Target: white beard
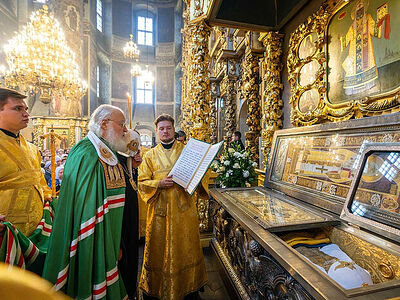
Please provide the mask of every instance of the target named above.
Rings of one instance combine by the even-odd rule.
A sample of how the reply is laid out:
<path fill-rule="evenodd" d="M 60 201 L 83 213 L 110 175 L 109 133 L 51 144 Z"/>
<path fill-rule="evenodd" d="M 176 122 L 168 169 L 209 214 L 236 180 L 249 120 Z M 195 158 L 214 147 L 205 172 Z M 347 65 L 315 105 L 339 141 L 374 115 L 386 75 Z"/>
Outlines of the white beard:
<path fill-rule="evenodd" d="M 121 152 L 126 152 L 127 148 L 127 143 L 125 139 L 125 134 L 123 134 L 120 138 L 112 127 L 107 131 L 104 138 L 109 144 L 112 150 L 116 152 L 120 151 Z"/>

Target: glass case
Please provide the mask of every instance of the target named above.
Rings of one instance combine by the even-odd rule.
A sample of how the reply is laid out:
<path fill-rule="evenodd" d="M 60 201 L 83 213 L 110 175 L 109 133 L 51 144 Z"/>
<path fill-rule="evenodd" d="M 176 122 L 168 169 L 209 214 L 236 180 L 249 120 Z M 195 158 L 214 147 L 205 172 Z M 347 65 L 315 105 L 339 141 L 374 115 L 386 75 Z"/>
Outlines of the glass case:
<path fill-rule="evenodd" d="M 320 211 L 290 201 L 290 199 L 280 197 L 271 192 L 261 188 L 256 188 L 254 189 L 244 189 L 226 190 L 221 193 L 227 197 L 247 214 L 254 219 L 265 229 L 267 229 L 272 232 L 286 230 L 293 228 L 299 229 L 330 224 L 334 224 L 338 223 L 338 220 Z"/>
<path fill-rule="evenodd" d="M 400 241 L 400 210 L 399 205 L 400 191 L 399 187 L 400 181 L 400 143 L 370 143 L 365 145 L 365 149 L 361 155 L 359 167 L 342 213 L 342 218 L 355 223 L 370 230 L 378 230 L 387 237 Z"/>

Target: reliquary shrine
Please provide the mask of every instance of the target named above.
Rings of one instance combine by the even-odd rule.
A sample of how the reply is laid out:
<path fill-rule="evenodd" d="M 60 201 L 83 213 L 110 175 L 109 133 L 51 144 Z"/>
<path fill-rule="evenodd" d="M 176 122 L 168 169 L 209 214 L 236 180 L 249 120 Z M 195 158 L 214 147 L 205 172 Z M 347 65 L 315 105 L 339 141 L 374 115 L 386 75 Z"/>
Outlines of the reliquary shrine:
<path fill-rule="evenodd" d="M 238 294 L 243 299 L 386 299 L 400 294 L 400 246 L 399 183 L 400 143 L 387 143 L 400 141 L 400 116 L 393 115 L 347 121 L 340 124 L 327 124 L 278 131 L 274 136 L 272 154 L 268 165 L 264 187 L 233 189 L 212 189 L 211 214 L 215 236 L 212 245 Z"/>

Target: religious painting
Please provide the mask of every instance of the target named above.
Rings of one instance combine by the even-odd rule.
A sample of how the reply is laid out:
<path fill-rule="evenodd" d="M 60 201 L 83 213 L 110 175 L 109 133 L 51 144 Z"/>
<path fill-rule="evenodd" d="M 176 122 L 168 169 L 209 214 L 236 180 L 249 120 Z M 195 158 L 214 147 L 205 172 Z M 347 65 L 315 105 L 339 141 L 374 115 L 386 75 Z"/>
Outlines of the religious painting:
<path fill-rule="evenodd" d="M 397 73 L 400 68 L 400 29 L 400 19 L 394 17 L 400 10 L 400 0 L 354 0 L 337 12 L 332 18 L 328 27 L 328 83 L 328 98 L 331 103 L 337 104 L 367 96 L 371 96 L 388 92 L 400 87 L 400 78 Z"/>
<path fill-rule="evenodd" d="M 50 132 L 51 129 L 53 129 L 55 134 L 59 134 L 57 135 L 61 136 L 61 140 L 60 140 L 56 138 L 55 141 L 55 149 L 65 149 L 69 148 L 70 136 L 69 137 L 70 131 L 68 127 L 56 127 L 50 128 L 52 127 L 47 127 L 46 130 L 46 132 Z M 47 139 L 47 149 L 50 149 L 49 139 Z"/>
<path fill-rule="evenodd" d="M 156 83 L 157 93 L 157 102 L 173 102 L 174 100 L 173 94 L 174 88 L 174 68 L 172 67 L 158 67 L 157 70 L 157 79 Z"/>
<path fill-rule="evenodd" d="M 301 41 L 299 48 L 298 54 L 300 59 L 304 59 L 311 56 L 315 53 L 316 49 L 315 42 L 317 40 L 318 36 L 315 32 L 313 32 L 309 34 Z"/>
<path fill-rule="evenodd" d="M 395 112 L 400 111 L 400 78 L 397 73 L 400 68 L 400 30 L 396 30 L 400 24 L 400 19 L 394 18 L 400 11 L 400 1 L 394 0 L 325 0 L 321 7 L 291 34 L 287 59 L 288 79 L 291 89 L 290 103 L 292 104 L 291 121 L 295 126 L 306 126 L 327 121 L 338 122 L 350 119 Z M 318 91 L 319 97 L 311 96 L 311 90 Z"/>
<path fill-rule="evenodd" d="M 301 94 L 299 101 L 299 110 L 303 113 L 310 112 L 308 111 L 313 111 L 317 106 L 319 102 L 319 95 L 318 91 L 314 88 L 314 89 L 307 90 Z"/>
<path fill-rule="evenodd" d="M 112 98 L 121 99 L 127 99 L 127 92 L 130 92 L 130 87 L 132 84 L 130 71 L 131 67 L 129 63 L 125 63 L 114 60 L 112 62 Z"/>
<path fill-rule="evenodd" d="M 317 73 L 320 67 L 320 65 L 317 61 L 313 60 L 310 61 L 310 62 L 301 67 L 299 75 L 299 83 L 301 86 L 305 86 L 310 85 L 315 82 Z"/>
<path fill-rule="evenodd" d="M 55 116 L 72 117 L 80 117 L 82 112 L 82 105 L 80 101 L 75 99 L 74 100 L 68 99 L 63 95 L 61 94 L 54 94 L 51 100 L 51 106 L 53 110 Z"/>
<path fill-rule="evenodd" d="M 68 5 L 66 10 L 65 11 L 65 21 L 70 30 L 75 32 L 79 30 L 79 16 L 76 7 L 71 5 Z"/>

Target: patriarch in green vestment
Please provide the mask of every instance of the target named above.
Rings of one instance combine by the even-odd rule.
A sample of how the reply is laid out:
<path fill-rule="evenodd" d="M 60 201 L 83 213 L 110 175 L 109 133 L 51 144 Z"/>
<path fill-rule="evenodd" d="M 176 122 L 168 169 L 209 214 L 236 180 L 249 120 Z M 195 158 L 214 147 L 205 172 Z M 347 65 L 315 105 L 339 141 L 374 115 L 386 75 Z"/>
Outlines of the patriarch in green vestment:
<path fill-rule="evenodd" d="M 133 298 L 136 292 L 137 261 L 138 219 L 137 199 L 134 169 L 140 164 L 141 160 L 139 153 L 131 159 L 122 158 L 117 152 L 126 152 L 130 142 L 127 138 L 127 128 L 124 114 L 119 108 L 109 105 L 100 105 L 91 116 L 88 136 L 78 143 L 71 151 L 66 162 L 57 208 L 62 212 L 55 217 L 47 256 L 43 273 L 43 277 L 53 283 L 55 290 L 59 290 L 76 299 L 118 299 Z"/>

